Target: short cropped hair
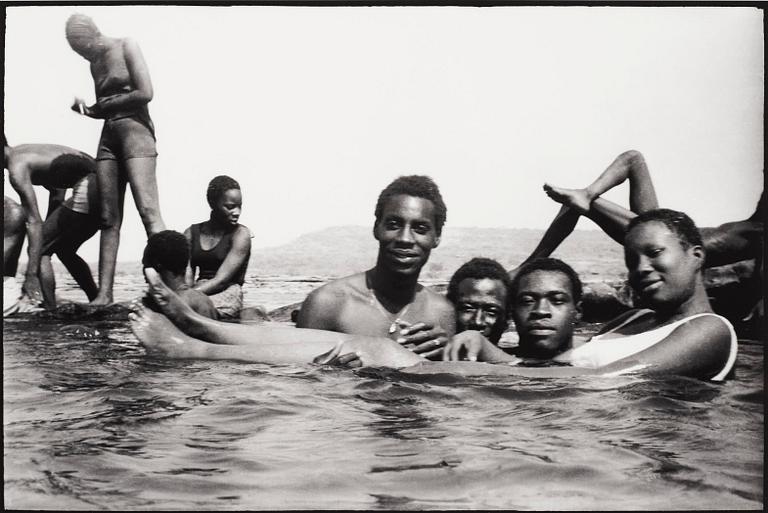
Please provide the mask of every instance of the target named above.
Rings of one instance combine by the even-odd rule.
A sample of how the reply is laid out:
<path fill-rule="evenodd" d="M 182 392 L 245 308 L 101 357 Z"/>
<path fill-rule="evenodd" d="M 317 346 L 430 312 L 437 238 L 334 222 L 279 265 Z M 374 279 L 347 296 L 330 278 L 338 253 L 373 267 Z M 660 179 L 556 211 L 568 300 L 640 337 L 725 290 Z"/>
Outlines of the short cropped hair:
<path fill-rule="evenodd" d="M 405 195 L 417 197 L 429 200 L 434 204 L 435 209 L 435 229 L 439 237 L 447 217 L 447 209 L 438 187 L 430 177 L 422 175 L 409 175 L 407 176 L 401 176 L 396 179 L 381 191 L 375 209 L 375 222 L 379 222 L 383 212 L 384 206 L 389 199 L 398 195 Z"/>
<path fill-rule="evenodd" d="M 559 259 L 549 258 L 538 258 L 522 265 L 512 280 L 511 287 L 511 295 L 514 301 L 518 293 L 520 282 L 523 277 L 536 271 L 548 271 L 559 272 L 567 276 L 570 280 L 574 302 L 577 303 L 582 299 L 583 289 L 582 283 L 578 275 L 571 266 Z"/>
<path fill-rule="evenodd" d="M 150 235 L 143 254 L 142 263 L 143 267 L 151 267 L 155 268 L 159 266 L 177 275 L 184 275 L 190 258 L 190 246 L 186 237 L 181 233 L 171 230 L 166 230 Z"/>
<path fill-rule="evenodd" d="M 69 188 L 75 185 L 81 179 L 85 176 L 96 171 L 96 161 L 90 157 L 83 154 L 71 154 L 67 153 L 59 156 L 53 159 L 49 167 L 51 180 L 50 186 L 56 188 Z"/>
<path fill-rule="evenodd" d="M 692 246 L 703 246 L 702 238 L 699 230 L 691 218 L 683 212 L 662 208 L 648 211 L 640 214 L 631 220 L 626 229 L 627 234 L 633 229 L 639 225 L 651 222 L 658 222 L 664 224 L 670 231 L 674 233 L 684 248 L 688 248 Z"/>
<path fill-rule="evenodd" d="M 512 308 L 511 281 L 509 275 L 502 265 L 497 261 L 489 258 L 477 257 L 472 259 L 460 266 L 450 279 L 446 296 L 448 300 L 455 305 L 458 303 L 459 284 L 466 279 L 474 279 L 478 280 L 483 279 L 499 280 L 503 283 L 506 292 L 505 299 L 507 316 L 511 312 Z"/>
<path fill-rule="evenodd" d="M 219 199 L 222 194 L 229 190 L 234 189 L 240 190 L 240 186 L 238 182 L 232 178 L 226 175 L 220 175 L 213 178 L 209 183 L 206 194 L 208 203 L 211 208 L 215 208 L 216 201 Z"/>
<path fill-rule="evenodd" d="M 95 38 L 101 35 L 99 29 L 90 17 L 86 15 L 77 13 L 70 16 L 67 20 L 65 26 L 65 34 L 68 41 L 73 47 L 81 45 L 85 40 Z"/>

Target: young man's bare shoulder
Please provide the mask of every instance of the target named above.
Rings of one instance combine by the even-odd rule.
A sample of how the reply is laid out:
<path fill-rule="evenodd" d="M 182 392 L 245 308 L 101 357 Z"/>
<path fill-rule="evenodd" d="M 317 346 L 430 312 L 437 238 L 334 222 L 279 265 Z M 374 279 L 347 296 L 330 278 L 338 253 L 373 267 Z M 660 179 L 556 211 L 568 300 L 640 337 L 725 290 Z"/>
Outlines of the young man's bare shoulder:
<path fill-rule="evenodd" d="M 328 301 L 335 300 L 337 301 L 343 298 L 358 296 L 365 288 L 365 278 L 364 273 L 359 273 L 331 281 L 314 290 L 309 296 L 316 300 L 323 300 Z"/>
<path fill-rule="evenodd" d="M 426 286 L 422 286 L 420 293 L 424 295 L 425 299 L 429 302 L 432 307 L 439 308 L 443 308 L 453 310 L 455 306 L 448 300 L 444 294 L 437 292 L 431 288 Z"/>

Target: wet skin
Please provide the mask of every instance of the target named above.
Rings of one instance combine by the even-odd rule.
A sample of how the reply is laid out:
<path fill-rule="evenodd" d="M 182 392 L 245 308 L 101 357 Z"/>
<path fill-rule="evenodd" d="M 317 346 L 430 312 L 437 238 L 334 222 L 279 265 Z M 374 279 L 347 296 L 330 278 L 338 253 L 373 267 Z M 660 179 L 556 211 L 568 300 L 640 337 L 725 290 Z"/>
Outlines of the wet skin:
<path fill-rule="evenodd" d="M 374 227 L 374 236 L 379 242 L 379 252 L 377 264 L 389 271 L 400 275 L 417 277 L 421 269 L 428 259 L 432 249 L 436 248 L 439 244 L 440 240 L 434 224 L 435 216 L 433 202 L 423 198 L 405 195 L 396 195 L 389 199 L 384 206 L 381 217 Z"/>
<path fill-rule="evenodd" d="M 459 282 L 456 306 L 456 316 L 457 332 L 469 330 L 478 331 L 490 341 L 496 345 L 508 325 L 506 317 L 507 299 L 507 293 L 505 285 L 502 281 L 489 278 L 478 279 L 474 278 L 468 278 Z"/>
<path fill-rule="evenodd" d="M 649 222 L 636 227 L 627 234 L 625 241 L 625 259 L 630 284 L 639 296 L 643 304 L 653 309 L 662 311 L 684 303 L 686 298 L 693 297 L 696 286 L 697 269 L 702 268 L 704 257 L 703 252 L 699 246 L 684 247 L 676 235 L 661 222 Z M 700 258 L 690 258 L 698 254 Z"/>
<path fill-rule="evenodd" d="M 512 314 L 520 339 L 517 355 L 521 357 L 542 358 L 549 358 L 569 348 L 572 343 L 574 325 L 580 314 L 580 307 L 574 301 L 571 282 L 568 276 L 559 271 L 545 270 L 537 270 L 523 276 L 520 280 L 513 306 Z"/>

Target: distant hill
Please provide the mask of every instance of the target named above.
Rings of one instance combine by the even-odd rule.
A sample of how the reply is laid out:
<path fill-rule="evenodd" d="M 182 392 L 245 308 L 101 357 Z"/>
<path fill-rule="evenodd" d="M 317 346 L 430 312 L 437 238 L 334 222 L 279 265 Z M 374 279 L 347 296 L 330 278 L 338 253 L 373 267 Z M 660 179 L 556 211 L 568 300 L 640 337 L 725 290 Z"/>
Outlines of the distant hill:
<path fill-rule="evenodd" d="M 377 243 L 373 238 L 370 227 L 356 226 L 337 226 L 305 234 L 285 245 L 265 248 L 257 248 L 252 251 L 248 274 L 259 276 L 339 277 L 370 268 L 374 264 L 377 251 Z M 475 256 L 484 256 L 496 259 L 507 268 L 515 267 L 529 254 L 541 238 L 543 230 L 533 229 L 486 228 L 449 227 L 443 234 L 441 245 L 433 252 L 421 276 L 426 281 L 447 281 L 455 270 L 464 262 Z M 564 259 L 578 271 L 585 281 L 623 279 L 625 273 L 622 248 L 599 230 L 576 230 L 553 256 Z"/>
<path fill-rule="evenodd" d="M 275 277 L 304 279 L 314 277 L 323 280 L 343 276 L 368 269 L 375 263 L 377 243 L 373 238 L 370 227 L 358 226 L 336 226 L 305 234 L 284 245 L 253 249 L 247 275 L 254 278 Z M 460 265 L 475 256 L 494 258 L 508 269 L 515 267 L 531 252 L 543 235 L 543 229 L 530 229 L 450 227 L 444 231 L 440 246 L 434 251 L 421 275 L 422 280 L 428 282 L 445 282 Z M 623 280 L 625 273 L 622 248 L 599 230 L 576 230 L 553 255 L 566 261 L 577 271 L 585 282 Z M 118 272 L 132 275 L 141 273 L 141 262 L 121 262 L 118 266 Z M 53 258 L 54 268 L 58 274 L 67 273 L 60 262 Z M 94 274 L 98 266 L 95 262 L 91 264 Z M 19 272 L 23 272 L 25 262 L 21 262 Z"/>

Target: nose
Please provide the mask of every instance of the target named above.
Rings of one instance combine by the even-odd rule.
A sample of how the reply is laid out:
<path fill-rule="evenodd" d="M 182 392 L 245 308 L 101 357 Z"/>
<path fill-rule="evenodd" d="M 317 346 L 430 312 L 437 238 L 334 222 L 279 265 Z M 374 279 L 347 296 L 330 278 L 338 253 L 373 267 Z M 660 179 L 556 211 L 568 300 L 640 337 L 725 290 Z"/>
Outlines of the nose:
<path fill-rule="evenodd" d="M 640 255 L 634 263 L 634 267 L 630 269 L 630 274 L 638 276 L 642 276 L 651 272 L 652 268 L 651 259 L 644 255 Z"/>
<path fill-rule="evenodd" d="M 540 317 L 549 317 L 551 314 L 549 302 L 544 298 L 537 300 L 531 313 L 533 316 Z"/>
<path fill-rule="evenodd" d="M 471 321 L 474 326 L 483 328 L 486 324 L 486 319 L 485 314 L 482 309 L 477 309 L 472 317 Z"/>
<path fill-rule="evenodd" d="M 396 241 L 400 243 L 407 244 L 414 244 L 414 239 L 413 235 L 411 231 L 408 227 L 404 227 L 397 232 Z"/>

